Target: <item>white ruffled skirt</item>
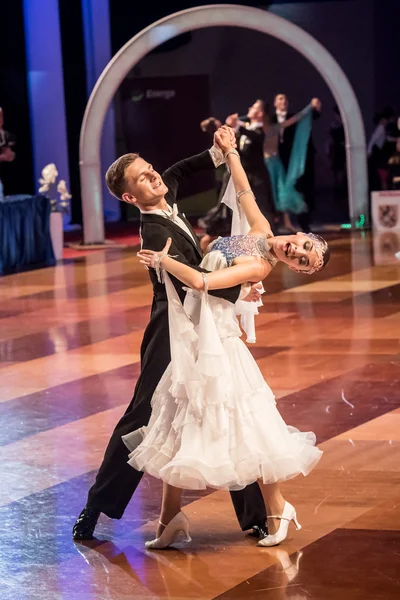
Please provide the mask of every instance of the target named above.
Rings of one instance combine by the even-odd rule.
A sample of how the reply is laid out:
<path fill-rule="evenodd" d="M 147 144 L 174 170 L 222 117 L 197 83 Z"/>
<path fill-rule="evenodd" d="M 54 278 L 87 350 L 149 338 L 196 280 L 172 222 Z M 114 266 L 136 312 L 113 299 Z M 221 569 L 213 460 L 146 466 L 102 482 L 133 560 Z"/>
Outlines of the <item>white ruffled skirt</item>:
<path fill-rule="evenodd" d="M 281 482 L 302 474 L 307 475 L 321 458 L 322 453 L 315 445 L 315 436 L 312 432 L 303 433 L 293 427 L 287 426 L 278 411 L 274 396 L 247 347 L 239 338 L 241 334 L 232 304 L 204 293 L 188 295 L 184 309 L 168 276 L 166 276 L 169 310 L 171 347 L 171 362 L 158 385 L 152 401 L 152 413 L 149 425 L 122 437 L 130 452 L 129 464 L 137 470 L 146 472 L 176 487 L 197 490 L 207 488 L 239 490 L 259 479 L 266 483 Z"/>

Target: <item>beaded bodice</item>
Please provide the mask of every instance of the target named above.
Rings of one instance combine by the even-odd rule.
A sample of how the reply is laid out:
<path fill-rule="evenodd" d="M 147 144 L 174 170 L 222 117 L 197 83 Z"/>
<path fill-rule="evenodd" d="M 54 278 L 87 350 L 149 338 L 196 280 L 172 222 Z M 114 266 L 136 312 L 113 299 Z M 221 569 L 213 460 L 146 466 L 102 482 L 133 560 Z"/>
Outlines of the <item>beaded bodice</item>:
<path fill-rule="evenodd" d="M 243 235 L 236 235 L 228 237 L 220 237 L 210 245 L 208 252 L 215 251 L 220 251 L 226 259 L 228 266 L 231 266 L 233 261 L 240 256 L 259 256 L 267 260 L 272 267 L 276 266 L 277 261 L 273 256 L 269 247 L 267 236 Z"/>

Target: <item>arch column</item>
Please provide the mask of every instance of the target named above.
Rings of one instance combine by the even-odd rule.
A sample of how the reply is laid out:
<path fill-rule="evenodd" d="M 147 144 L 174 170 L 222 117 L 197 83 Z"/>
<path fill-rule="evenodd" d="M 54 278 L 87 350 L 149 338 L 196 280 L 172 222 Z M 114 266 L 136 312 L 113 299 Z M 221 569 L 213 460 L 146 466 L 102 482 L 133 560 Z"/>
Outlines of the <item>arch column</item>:
<path fill-rule="evenodd" d="M 84 116 L 80 139 L 80 162 L 85 244 L 104 242 L 104 229 L 102 205 L 102 179 L 100 170 L 100 146 L 103 124 L 109 106 L 120 84 L 133 67 L 148 53 L 163 42 L 188 31 L 218 26 L 230 26 L 246 28 L 270 35 L 286 43 L 298 51 L 318 70 L 330 89 L 341 112 L 346 138 L 350 220 L 354 225 L 362 213 L 368 220 L 368 190 L 365 133 L 360 108 L 352 87 L 342 69 L 333 57 L 316 39 L 294 24 L 276 15 L 259 9 L 236 5 L 222 5 L 218 4 L 187 9 L 163 18 L 141 31 L 121 48 L 104 70 L 91 94 Z"/>

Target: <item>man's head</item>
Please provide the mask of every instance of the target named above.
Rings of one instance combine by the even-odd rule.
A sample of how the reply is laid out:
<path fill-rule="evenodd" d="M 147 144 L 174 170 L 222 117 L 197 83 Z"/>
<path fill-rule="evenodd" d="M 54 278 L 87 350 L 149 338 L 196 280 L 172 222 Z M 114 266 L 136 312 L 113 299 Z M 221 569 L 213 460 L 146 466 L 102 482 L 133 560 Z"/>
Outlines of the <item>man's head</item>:
<path fill-rule="evenodd" d="M 0 106 L 0 129 L 2 129 L 4 125 L 4 117 L 3 110 Z"/>
<path fill-rule="evenodd" d="M 258 98 L 250 108 L 249 106 L 248 113 L 248 118 L 252 121 L 258 122 L 262 122 L 264 118 L 265 108 L 265 104 L 263 100 L 259 99 Z"/>
<path fill-rule="evenodd" d="M 382 111 L 381 115 L 383 119 L 385 119 L 387 123 L 389 123 L 395 121 L 395 113 L 392 107 L 390 106 L 386 106 Z"/>
<path fill-rule="evenodd" d="M 222 125 L 221 121 L 213 117 L 204 120 L 200 123 L 200 127 L 202 131 L 211 135 L 215 135 L 214 134 Z"/>
<path fill-rule="evenodd" d="M 288 100 L 286 95 L 284 94 L 278 94 L 275 96 L 274 105 L 276 110 L 279 111 L 283 112 L 287 112 L 288 108 Z"/>
<path fill-rule="evenodd" d="M 105 177 L 107 186 L 111 194 L 123 201 L 127 203 L 136 205 L 139 209 L 146 210 L 156 207 L 164 202 L 165 195 L 168 191 L 167 187 L 164 183 L 160 175 L 153 169 L 152 165 L 147 162 L 137 154 L 130 153 L 122 156 L 115 161 L 108 169 Z"/>

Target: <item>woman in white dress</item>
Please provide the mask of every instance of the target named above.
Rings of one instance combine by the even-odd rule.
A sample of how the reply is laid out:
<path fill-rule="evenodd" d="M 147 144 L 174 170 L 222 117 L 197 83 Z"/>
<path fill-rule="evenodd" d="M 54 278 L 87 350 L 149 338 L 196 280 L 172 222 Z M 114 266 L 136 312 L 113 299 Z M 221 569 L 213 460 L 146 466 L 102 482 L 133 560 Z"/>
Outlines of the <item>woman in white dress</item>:
<path fill-rule="evenodd" d="M 155 540 L 146 543 L 147 548 L 162 549 L 176 541 L 183 532 L 185 541 L 190 541 L 188 520 L 180 508 L 182 489 L 216 489 L 239 490 L 258 480 L 264 498 L 268 517 L 269 535 L 258 543 L 262 546 L 275 546 L 285 539 L 290 521 L 299 528 L 295 508 L 283 498 L 278 484 L 300 474 L 307 475 L 318 462 L 323 452 L 315 447 L 315 434 L 305 433 L 286 425 L 276 407 L 275 398 L 247 347 L 240 339 L 241 333 L 233 306 L 224 300 L 208 295 L 207 291 L 265 279 L 280 259 L 292 269 L 310 274 L 323 268 L 330 257 L 326 241 L 312 234 L 298 234 L 281 238 L 273 236 L 268 222 L 258 208 L 236 150 L 231 145 L 230 129 L 224 127 L 216 135 L 216 139 L 225 155 L 235 189 L 237 199 L 250 227 L 247 234 L 217 239 L 210 247 L 202 263 L 203 267 L 211 272 L 206 275 L 168 256 L 169 242 L 160 254 L 145 249 L 138 253 L 142 263 L 157 270 L 159 277 L 164 277 L 169 303 L 171 361 L 157 388 L 152 401 L 152 414 L 149 425 L 122 437 L 130 452 L 129 464 L 164 481 L 161 515 Z M 179 279 L 190 288 L 183 306 L 167 273 Z"/>

